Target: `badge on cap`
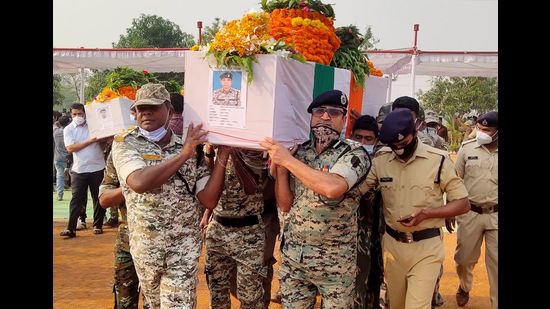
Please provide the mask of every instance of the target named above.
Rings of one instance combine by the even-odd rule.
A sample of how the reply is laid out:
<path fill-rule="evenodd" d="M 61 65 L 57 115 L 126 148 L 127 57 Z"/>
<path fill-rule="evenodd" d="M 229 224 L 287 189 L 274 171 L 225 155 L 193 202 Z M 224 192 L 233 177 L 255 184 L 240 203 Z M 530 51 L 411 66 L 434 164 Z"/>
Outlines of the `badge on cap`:
<path fill-rule="evenodd" d="M 487 126 L 488 124 L 487 120 L 485 119 L 483 119 L 482 124 L 483 126 Z"/>
<path fill-rule="evenodd" d="M 345 94 L 342 94 L 340 100 L 341 98 L 341 104 L 344 106 L 348 105 L 347 104 L 347 98 Z"/>
<path fill-rule="evenodd" d="M 399 139 L 397 140 L 402 140 L 404 137 L 400 132 L 397 137 Z"/>

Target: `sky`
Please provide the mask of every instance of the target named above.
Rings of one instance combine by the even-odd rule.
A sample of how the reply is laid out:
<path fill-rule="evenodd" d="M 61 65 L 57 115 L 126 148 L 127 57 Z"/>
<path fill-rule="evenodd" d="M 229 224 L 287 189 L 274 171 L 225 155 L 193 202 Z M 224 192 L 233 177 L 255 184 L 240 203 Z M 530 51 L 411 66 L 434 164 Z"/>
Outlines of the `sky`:
<path fill-rule="evenodd" d="M 414 39 L 413 24 L 419 24 L 418 41 L 418 48 L 422 50 L 445 50 L 498 51 L 498 0 L 324 0 L 324 3 L 332 3 L 335 13 L 335 26 L 356 25 L 363 33 L 367 26 L 371 26 L 375 38 L 381 40 L 375 47 L 381 49 L 396 49 L 412 47 Z M 239 18 L 249 9 L 260 10 L 260 0 L 235 0 L 231 1 L 213 0 L 192 1 L 172 0 L 53 0 L 53 47 L 60 48 L 111 48 L 113 43 L 130 27 L 133 19 L 143 14 L 155 14 L 176 23 L 184 31 L 198 37 L 197 21 L 201 20 L 204 26 L 211 24 L 216 16 L 228 21 Z M 402 89 L 406 90 L 411 81 L 404 74 L 392 86 L 392 97 L 401 95 Z M 417 77 L 417 88 L 424 89 L 429 85 L 427 77 Z"/>

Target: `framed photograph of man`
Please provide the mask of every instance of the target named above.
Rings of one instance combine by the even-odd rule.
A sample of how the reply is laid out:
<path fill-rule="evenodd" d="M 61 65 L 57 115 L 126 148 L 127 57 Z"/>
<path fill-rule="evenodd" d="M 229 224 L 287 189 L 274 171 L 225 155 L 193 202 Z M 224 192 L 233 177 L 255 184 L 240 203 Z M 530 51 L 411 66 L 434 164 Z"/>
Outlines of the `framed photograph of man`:
<path fill-rule="evenodd" d="M 245 71 L 239 70 L 231 70 L 211 69 L 210 74 L 210 98 L 208 106 L 208 121 L 210 125 L 231 128 L 245 128 L 246 114 L 246 95 L 247 85 L 246 80 L 247 76 Z"/>

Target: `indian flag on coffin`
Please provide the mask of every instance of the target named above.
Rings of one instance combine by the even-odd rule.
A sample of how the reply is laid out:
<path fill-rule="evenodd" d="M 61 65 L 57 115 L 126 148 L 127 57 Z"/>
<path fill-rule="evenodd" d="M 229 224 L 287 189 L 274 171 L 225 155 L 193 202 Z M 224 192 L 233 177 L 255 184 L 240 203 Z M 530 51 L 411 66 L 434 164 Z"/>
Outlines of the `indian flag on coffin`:
<path fill-rule="evenodd" d="M 240 102 L 238 107 L 225 106 L 221 107 L 214 106 L 212 95 L 218 88 L 220 83 L 214 76 L 228 76 L 224 72 L 220 74 L 211 61 L 205 60 L 202 52 L 187 51 L 185 57 L 185 80 L 184 137 L 189 124 L 203 123 L 203 128 L 209 131 L 208 137 L 209 143 L 249 148 L 260 149 L 258 143 L 266 137 L 271 137 L 289 147 L 296 143 L 301 143 L 309 138 L 309 128 L 311 115 L 307 112 L 307 108 L 313 99 L 326 90 L 337 89 L 345 93 L 349 99 L 348 111 L 352 107 L 361 113 L 363 94 L 363 88 L 353 89 L 352 75 L 350 71 L 309 62 L 305 63 L 275 55 L 257 55 L 258 63 L 253 64 L 254 80 L 247 85 L 245 71 L 232 70 L 232 76 L 242 76 L 241 81 L 232 80 L 232 87 L 240 91 Z M 216 117 L 235 115 L 236 110 L 243 113 L 244 127 L 233 125 L 220 125 L 220 121 L 211 121 Z"/>

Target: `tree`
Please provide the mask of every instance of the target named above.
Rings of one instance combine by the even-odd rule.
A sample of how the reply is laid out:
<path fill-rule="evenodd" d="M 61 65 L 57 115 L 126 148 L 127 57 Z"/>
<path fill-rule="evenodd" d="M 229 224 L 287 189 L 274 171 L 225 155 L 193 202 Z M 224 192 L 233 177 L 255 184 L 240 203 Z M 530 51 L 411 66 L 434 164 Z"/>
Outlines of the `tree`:
<path fill-rule="evenodd" d="M 85 102 L 91 101 L 101 92 L 104 87 L 106 87 L 107 83 L 106 77 L 110 70 L 98 71 L 100 70 L 93 70 L 93 75 L 88 79 L 88 83 L 85 89 Z"/>
<path fill-rule="evenodd" d="M 496 78 L 471 77 L 436 77 L 431 80 L 432 88 L 425 93 L 421 90 L 418 91 L 418 98 L 423 108 L 433 110 L 439 114 L 449 124 L 449 128 L 451 141 L 451 149 L 454 150 L 460 145 L 462 135 L 461 130 L 462 122 L 461 118 L 472 111 L 479 113 L 484 113 L 489 111 L 498 109 L 498 82 Z"/>
<path fill-rule="evenodd" d="M 371 26 L 367 26 L 364 37 L 364 41 L 362 43 L 359 48 L 361 51 L 365 52 L 368 50 L 377 50 L 373 47 L 380 42 L 380 40 L 374 37 L 372 31 Z"/>
<path fill-rule="evenodd" d="M 54 74 L 53 77 L 53 107 L 57 107 L 57 108 L 61 107 L 64 99 L 64 95 L 62 93 L 62 88 L 61 81 L 62 83 L 62 78 L 59 74 Z"/>
<path fill-rule="evenodd" d="M 159 48 L 182 47 L 190 47 L 195 44 L 193 35 L 181 31 L 180 27 L 171 21 L 155 15 L 149 15 L 141 14 L 139 18 L 133 19 L 131 27 L 126 29 L 126 35 L 120 35 L 119 41 L 111 45 L 116 48 Z"/>
<path fill-rule="evenodd" d="M 202 44 L 205 45 L 209 43 L 214 39 L 215 35 L 221 28 L 227 24 L 227 20 L 222 20 L 218 17 L 217 16 L 211 26 L 208 26 L 204 27 L 204 30 L 202 34 Z"/>

